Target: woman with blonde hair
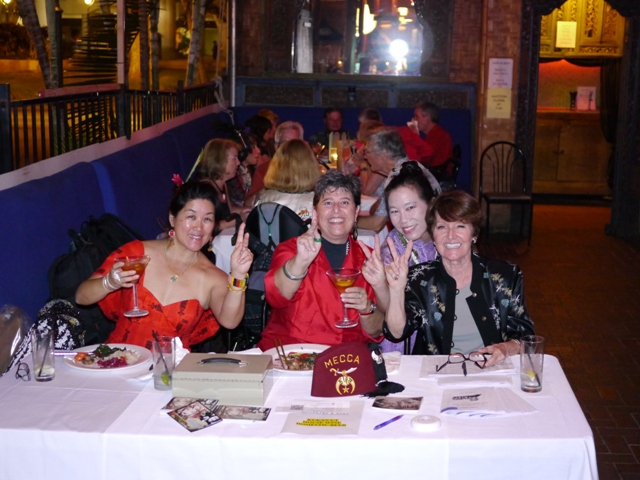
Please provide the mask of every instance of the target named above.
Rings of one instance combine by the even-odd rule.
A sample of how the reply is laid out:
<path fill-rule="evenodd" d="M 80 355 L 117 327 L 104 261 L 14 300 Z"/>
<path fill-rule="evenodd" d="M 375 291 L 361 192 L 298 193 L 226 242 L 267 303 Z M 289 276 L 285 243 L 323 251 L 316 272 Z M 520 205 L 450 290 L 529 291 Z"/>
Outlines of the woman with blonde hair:
<path fill-rule="evenodd" d="M 264 179 L 265 189 L 259 192 L 254 206 L 268 202 L 274 202 L 286 206 L 298 214 L 302 220 L 307 221 L 311 219 L 313 207 L 313 190 L 320 174 L 315 156 L 307 143 L 302 140 L 294 139 L 284 143 L 279 147 L 271 161 Z"/>

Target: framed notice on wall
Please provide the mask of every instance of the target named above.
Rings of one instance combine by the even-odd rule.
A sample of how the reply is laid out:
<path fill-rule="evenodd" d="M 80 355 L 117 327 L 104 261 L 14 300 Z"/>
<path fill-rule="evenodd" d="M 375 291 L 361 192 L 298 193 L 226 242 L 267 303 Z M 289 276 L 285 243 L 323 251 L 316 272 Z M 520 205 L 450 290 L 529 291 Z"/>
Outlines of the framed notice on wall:
<path fill-rule="evenodd" d="M 576 27 L 577 23 L 569 21 L 557 21 L 556 42 L 556 48 L 575 48 L 576 40 Z"/>

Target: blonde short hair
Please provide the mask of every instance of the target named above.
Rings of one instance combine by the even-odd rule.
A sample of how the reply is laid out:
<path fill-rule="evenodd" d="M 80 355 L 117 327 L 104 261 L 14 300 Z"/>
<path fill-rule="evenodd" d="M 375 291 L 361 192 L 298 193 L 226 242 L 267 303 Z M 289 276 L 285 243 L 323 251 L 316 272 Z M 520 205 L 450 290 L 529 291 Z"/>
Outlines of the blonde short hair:
<path fill-rule="evenodd" d="M 200 174 L 202 178 L 209 178 L 215 180 L 220 179 L 225 171 L 227 158 L 226 157 L 229 150 L 233 149 L 237 152 L 241 151 L 241 146 L 232 140 L 224 139 L 212 139 L 205 145 L 199 167 Z"/>
<path fill-rule="evenodd" d="M 298 193 L 313 190 L 320 175 L 320 173 L 315 155 L 307 143 L 303 140 L 295 139 L 284 143 L 279 147 L 270 163 L 264 179 L 264 184 L 266 188 L 292 193 Z"/>

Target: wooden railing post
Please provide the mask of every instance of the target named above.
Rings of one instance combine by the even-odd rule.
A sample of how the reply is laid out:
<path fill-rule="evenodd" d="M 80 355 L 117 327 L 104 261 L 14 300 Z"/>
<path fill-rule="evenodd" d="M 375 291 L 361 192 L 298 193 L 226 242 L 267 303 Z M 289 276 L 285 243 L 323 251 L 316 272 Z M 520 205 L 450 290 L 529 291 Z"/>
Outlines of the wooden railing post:
<path fill-rule="evenodd" d="M 177 116 L 181 115 L 185 113 L 185 94 L 183 81 L 179 79 L 176 91 L 176 106 L 177 110 L 176 114 Z"/>
<path fill-rule="evenodd" d="M 11 136 L 10 109 L 10 84 L 0 84 L 0 173 L 6 173 L 13 170 L 13 158 Z"/>

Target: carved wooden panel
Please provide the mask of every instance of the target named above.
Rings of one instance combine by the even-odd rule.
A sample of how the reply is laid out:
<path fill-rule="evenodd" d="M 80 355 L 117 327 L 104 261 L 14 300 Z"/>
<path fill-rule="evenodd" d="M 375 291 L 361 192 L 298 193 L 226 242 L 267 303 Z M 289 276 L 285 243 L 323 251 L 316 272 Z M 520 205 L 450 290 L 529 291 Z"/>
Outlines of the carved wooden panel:
<path fill-rule="evenodd" d="M 441 108 L 473 108 L 469 104 L 469 97 L 466 91 L 442 90 L 431 90 L 427 87 L 424 89 L 412 89 L 402 90 L 397 93 L 397 107 L 408 107 L 413 108 L 418 101 L 425 100 L 436 104 Z"/>
<path fill-rule="evenodd" d="M 540 55 L 547 58 L 621 56 L 623 52 L 624 34 L 624 19 L 610 4 L 603 0 L 567 0 L 562 6 L 556 9 L 550 14 L 542 17 L 541 26 Z M 576 36 L 576 48 L 555 48 L 557 21 L 572 21 L 577 23 Z"/>
<path fill-rule="evenodd" d="M 310 106 L 314 106 L 314 91 L 312 86 L 302 86 L 262 85 L 246 85 L 245 90 L 245 105 L 283 105 Z"/>

